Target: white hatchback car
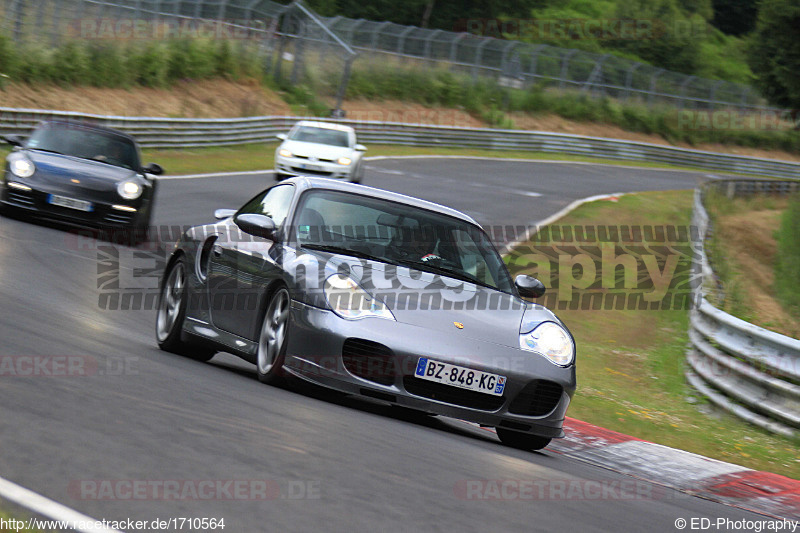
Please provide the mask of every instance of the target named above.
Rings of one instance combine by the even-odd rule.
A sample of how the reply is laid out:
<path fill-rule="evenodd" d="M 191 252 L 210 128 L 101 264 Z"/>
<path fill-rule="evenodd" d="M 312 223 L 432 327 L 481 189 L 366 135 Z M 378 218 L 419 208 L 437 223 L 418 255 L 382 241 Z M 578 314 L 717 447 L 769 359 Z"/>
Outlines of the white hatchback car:
<path fill-rule="evenodd" d="M 296 175 L 318 176 L 344 180 L 356 183 L 361 182 L 364 172 L 362 158 L 366 148 L 356 142 L 356 134 L 352 127 L 331 123 L 312 121 L 298 121 L 287 134 L 280 134 L 276 136 L 283 141 L 277 149 L 275 155 L 275 171 L 277 180 Z"/>

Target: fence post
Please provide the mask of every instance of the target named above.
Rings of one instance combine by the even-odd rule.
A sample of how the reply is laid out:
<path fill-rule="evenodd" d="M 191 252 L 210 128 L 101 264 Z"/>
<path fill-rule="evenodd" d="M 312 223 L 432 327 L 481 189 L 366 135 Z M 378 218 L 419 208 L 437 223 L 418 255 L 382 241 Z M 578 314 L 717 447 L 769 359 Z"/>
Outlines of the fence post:
<path fill-rule="evenodd" d="M 400 54 L 404 54 L 405 39 L 407 35 L 416 28 L 412 26 L 408 26 L 398 37 L 398 42 L 396 50 L 396 53 Z"/>
<path fill-rule="evenodd" d="M 483 47 L 487 45 L 491 40 L 491 38 L 486 37 L 482 39 L 482 41 L 477 47 L 474 61 L 473 65 L 472 76 L 474 81 L 477 78 L 478 72 L 477 68 L 482 67 L 482 59 Z"/>
<path fill-rule="evenodd" d="M 624 101 L 627 102 L 630 96 L 633 78 L 633 73 L 643 64 L 639 63 L 633 63 L 631 67 L 627 70 L 626 74 L 625 89 Z"/>
<path fill-rule="evenodd" d="M 658 69 L 651 77 L 649 90 L 648 97 L 648 106 L 652 108 L 653 102 L 653 98 L 655 93 L 656 85 L 656 79 L 666 70 L 662 69 Z"/>
<path fill-rule="evenodd" d="M 23 8 L 24 2 L 23 0 L 13 0 L 13 6 L 10 10 L 14 17 L 14 28 L 13 32 L 14 38 L 15 43 L 20 44 L 22 39 L 23 21 L 24 16 L 24 12 Z"/>
<path fill-rule="evenodd" d="M 389 25 L 392 25 L 392 22 L 387 21 L 380 24 L 377 28 L 373 28 L 373 33 L 371 46 L 373 51 L 378 51 L 378 39 L 383 29 Z"/>
<path fill-rule="evenodd" d="M 562 61 L 559 83 L 559 88 L 563 90 L 566 79 L 569 64 L 571 57 L 578 51 L 573 49 L 574 50 L 570 50 L 563 56 Z"/>
<path fill-rule="evenodd" d="M 532 52 L 530 67 L 528 74 L 534 79 L 540 76 L 537 73 L 537 68 L 538 58 L 541 51 L 548 46 L 544 44 L 540 44 L 535 46 Z"/>
<path fill-rule="evenodd" d="M 426 40 L 424 50 L 424 56 L 426 59 L 431 60 L 431 43 L 438 34 L 442 33 L 443 30 L 433 30 L 430 34 Z"/>
<path fill-rule="evenodd" d="M 305 21 L 298 20 L 298 26 L 297 36 L 294 40 L 294 59 L 293 66 L 290 78 L 290 84 L 295 87 L 298 83 L 298 79 L 302 65 L 306 27 Z"/>
<path fill-rule="evenodd" d="M 588 76 L 581 89 L 582 92 L 586 92 L 590 86 L 595 85 L 594 78 L 602 78 L 602 66 L 605 61 L 610 57 L 610 54 L 605 54 L 597 60 L 593 69 L 589 76 Z"/>
<path fill-rule="evenodd" d="M 349 79 L 350 76 L 352 63 L 356 56 L 350 56 L 345 60 L 345 64 L 341 80 L 337 91 L 336 100 L 336 110 L 341 110 L 342 105 Z"/>
<path fill-rule="evenodd" d="M 680 108 L 683 109 L 685 104 L 686 96 L 686 91 L 691 83 L 697 77 L 693 76 L 689 76 L 680 86 Z"/>

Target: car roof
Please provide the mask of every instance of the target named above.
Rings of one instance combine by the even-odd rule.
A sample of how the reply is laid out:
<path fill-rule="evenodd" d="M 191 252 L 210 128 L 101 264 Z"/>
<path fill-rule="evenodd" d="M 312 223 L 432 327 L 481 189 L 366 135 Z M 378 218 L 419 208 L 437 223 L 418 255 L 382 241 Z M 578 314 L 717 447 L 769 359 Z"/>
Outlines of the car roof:
<path fill-rule="evenodd" d="M 358 194 L 409 205 L 419 208 L 451 216 L 481 227 L 473 218 L 457 210 L 432 202 L 406 195 L 363 185 L 327 178 L 299 176 L 284 181 L 284 183 L 294 183 L 300 190 L 317 189 L 324 189 Z"/>
<path fill-rule="evenodd" d="M 303 120 L 296 123 L 295 126 L 306 126 L 327 129 L 349 132 L 353 132 L 354 130 L 352 127 L 344 125 L 333 123 L 317 121 L 311 121 Z"/>
<path fill-rule="evenodd" d="M 55 125 L 92 130 L 93 130 L 122 137 L 136 143 L 135 137 L 121 131 L 111 128 L 95 124 L 80 121 L 58 120 L 49 119 L 41 122 L 37 127 L 49 125 Z"/>

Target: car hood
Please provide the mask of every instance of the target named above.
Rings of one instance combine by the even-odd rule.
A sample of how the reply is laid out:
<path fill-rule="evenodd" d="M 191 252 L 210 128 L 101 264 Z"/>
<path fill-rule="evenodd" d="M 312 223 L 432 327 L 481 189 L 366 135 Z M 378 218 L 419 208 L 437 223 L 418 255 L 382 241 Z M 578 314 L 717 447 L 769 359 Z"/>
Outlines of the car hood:
<path fill-rule="evenodd" d="M 335 160 L 342 156 L 352 157 L 353 149 L 348 147 L 340 147 L 329 145 L 290 140 L 285 140 L 281 146 L 294 154 L 307 157 L 315 157 L 319 159 L 324 159 Z"/>
<path fill-rule="evenodd" d="M 36 171 L 31 179 L 37 183 L 59 187 L 66 186 L 72 189 L 82 189 L 88 191 L 107 192 L 116 191 L 116 187 L 119 182 L 135 176 L 136 171 L 102 163 L 65 155 L 32 151 L 26 151 L 26 156 L 34 163 Z M 75 178 L 79 183 L 70 182 Z"/>
<path fill-rule="evenodd" d="M 299 262 L 288 266 L 296 272 L 317 272 L 314 283 L 309 279 L 295 279 L 302 288 L 316 284 L 317 290 L 301 290 L 312 305 L 327 307 L 321 288 L 323 279 L 338 272 L 345 273 L 370 294 L 385 303 L 398 322 L 414 325 L 435 332 L 458 332 L 467 337 L 506 346 L 518 347 L 521 324 L 529 330 L 543 321 L 559 321 L 547 308 L 527 302 L 512 294 L 428 272 L 368 260 L 316 251 L 304 250 L 293 260 Z M 305 267 L 297 269 L 297 265 L 303 263 Z"/>

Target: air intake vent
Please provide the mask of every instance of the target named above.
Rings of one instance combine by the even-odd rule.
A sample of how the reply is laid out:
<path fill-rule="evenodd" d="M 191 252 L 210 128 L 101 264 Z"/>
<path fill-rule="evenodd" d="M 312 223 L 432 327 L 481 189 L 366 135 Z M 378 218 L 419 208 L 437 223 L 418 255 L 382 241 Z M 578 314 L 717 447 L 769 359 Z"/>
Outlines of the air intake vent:
<path fill-rule="evenodd" d="M 352 374 L 366 380 L 385 385 L 394 385 L 397 369 L 393 352 L 386 346 L 372 341 L 355 338 L 348 338 L 343 345 L 342 357 L 345 368 Z"/>
<path fill-rule="evenodd" d="M 509 408 L 510 413 L 528 416 L 543 416 L 549 413 L 555 409 L 561 398 L 563 388 L 558 384 L 550 381 L 542 380 L 534 380 L 526 385 L 520 393 L 515 398 L 512 402 Z"/>

